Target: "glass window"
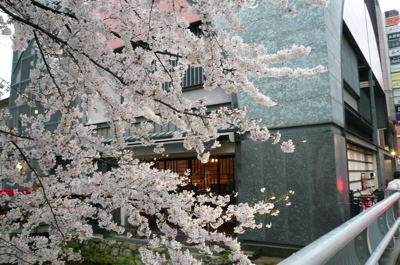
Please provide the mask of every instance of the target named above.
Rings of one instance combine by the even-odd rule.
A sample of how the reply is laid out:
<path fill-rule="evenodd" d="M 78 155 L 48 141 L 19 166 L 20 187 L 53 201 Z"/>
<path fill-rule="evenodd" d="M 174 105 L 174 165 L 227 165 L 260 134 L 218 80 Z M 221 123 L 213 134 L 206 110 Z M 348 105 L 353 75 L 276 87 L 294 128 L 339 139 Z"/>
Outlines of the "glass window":
<path fill-rule="evenodd" d="M 159 169 L 168 169 L 181 175 L 183 175 L 187 169 L 190 169 L 190 179 L 187 186 L 183 187 L 185 189 L 193 190 L 200 193 L 204 193 L 208 190 L 216 194 L 224 195 L 231 194 L 235 191 L 235 157 L 211 157 L 208 163 L 204 164 L 195 158 L 185 159 L 164 160 L 160 160 L 155 163 L 155 167 Z"/>

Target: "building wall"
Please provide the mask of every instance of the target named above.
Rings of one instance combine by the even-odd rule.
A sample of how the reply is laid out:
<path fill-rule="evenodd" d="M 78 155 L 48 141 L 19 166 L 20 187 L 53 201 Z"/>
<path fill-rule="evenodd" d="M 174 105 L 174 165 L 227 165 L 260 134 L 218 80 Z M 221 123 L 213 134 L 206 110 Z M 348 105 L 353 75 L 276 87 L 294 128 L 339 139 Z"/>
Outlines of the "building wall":
<path fill-rule="evenodd" d="M 264 122 L 272 130 L 277 130 L 288 139 L 299 142 L 304 138 L 306 143 L 298 146 L 294 154 L 283 154 L 277 146 L 273 146 L 269 143 L 256 143 L 244 138 L 237 143 L 236 152 L 239 201 L 252 201 L 262 186 L 279 195 L 291 190 L 295 191 L 290 207 L 280 206 L 281 214 L 277 217 L 268 217 L 265 222 L 272 221 L 274 229 L 263 228 L 240 236 L 242 240 L 262 241 L 285 244 L 306 245 L 344 222 L 350 218 L 349 199 L 350 187 L 346 145 L 350 143 L 365 146 L 374 153 L 374 167 L 383 182 L 387 163 L 384 156 L 388 153 L 379 146 L 379 139 L 368 139 L 352 134 L 345 113 L 347 107 L 351 97 L 344 89 L 344 78 L 359 95 L 362 77 L 358 77 L 359 65 L 364 63 L 367 69 L 372 69 L 377 90 L 382 91 L 382 76 L 379 55 L 371 23 L 365 23 L 362 31 L 356 25 L 370 19 L 363 0 L 333 0 L 325 10 L 308 6 L 300 1 L 295 1 L 298 12 L 297 16 L 291 19 L 283 18 L 285 14 L 269 4 L 262 2 L 257 9 L 246 12 L 241 15 L 242 21 L 251 26 L 251 30 L 242 34 L 246 41 L 264 44 L 271 48 L 271 52 L 297 44 L 312 46 L 312 53 L 307 57 L 285 63 L 291 67 L 312 67 L 320 64 L 328 67 L 326 73 L 300 79 L 254 79 L 261 90 L 279 104 L 269 108 L 256 105 L 247 95 L 238 93 L 238 107 L 247 107 L 251 116 L 262 117 Z M 344 39 L 343 28 L 343 18 L 349 29 L 352 41 L 351 45 Z M 361 107 L 360 98 L 355 94 L 353 104 Z M 368 183 L 376 183 L 373 188 L 380 188 L 380 183 L 371 178 Z M 371 108 L 359 108 L 371 117 Z M 344 65 L 349 69 L 342 69 L 342 59 L 352 63 Z M 386 108 L 385 103 L 378 100 L 379 104 L 375 108 Z M 387 124 L 387 117 L 378 122 Z M 370 120 L 366 125 L 373 127 Z M 373 98 L 381 96 L 373 94 Z M 371 99 L 366 97 L 370 105 Z M 376 130 L 371 135 L 378 134 Z M 355 123 L 354 128 L 360 127 Z"/>
<path fill-rule="evenodd" d="M 297 16 L 291 19 L 284 18 L 282 11 L 278 11 L 272 6 L 263 2 L 257 9 L 242 15 L 242 21 L 251 25 L 251 32 L 242 34 L 246 41 L 261 43 L 271 47 L 270 51 L 290 47 L 294 44 L 311 46 L 312 52 L 308 57 L 291 61 L 284 64 L 291 67 L 313 67 L 320 64 L 328 67 L 326 73 L 304 78 L 294 79 L 284 78 L 276 80 L 270 79 L 255 80 L 261 91 L 276 100 L 279 105 L 268 108 L 256 105 L 244 94 L 238 94 L 238 103 L 240 107 L 248 107 L 251 116 L 261 116 L 270 129 L 278 129 L 286 138 L 290 138 L 299 143 L 303 137 L 307 142 L 299 146 L 294 154 L 285 154 L 280 151 L 279 146 L 273 146 L 269 143 L 256 143 L 246 139 L 237 144 L 238 180 L 239 201 L 251 200 L 262 186 L 279 195 L 291 190 L 295 190 L 295 195 L 291 197 L 291 207 L 281 206 L 281 214 L 277 217 L 268 217 L 266 222 L 273 221 L 273 229 L 263 228 L 259 231 L 251 231 L 242 236 L 241 239 L 298 245 L 305 245 L 339 225 L 349 217 L 349 210 L 346 204 L 348 200 L 348 188 L 345 140 L 341 132 L 344 122 L 341 68 L 341 19 L 342 1 L 332 1 L 326 11 L 298 1 L 296 5 L 298 12 Z"/>
<path fill-rule="evenodd" d="M 344 11 L 343 18 L 347 28 L 350 33 L 353 42 L 356 46 L 360 76 L 360 86 L 369 99 L 369 108 L 365 108 L 364 104 L 358 104 L 363 117 L 370 116 L 372 129 L 372 139 L 369 140 L 375 145 L 373 149 L 376 159 L 375 163 L 377 176 L 375 188 L 384 188 L 386 179 L 391 178 L 391 172 L 395 169 L 394 157 L 389 153 L 397 146 L 394 142 L 392 120 L 392 109 L 389 102 L 391 93 L 388 89 L 384 74 L 388 59 L 381 55 L 385 47 L 380 44 L 379 38 L 382 38 L 379 26 L 383 26 L 380 22 L 382 19 L 380 13 L 372 13 L 380 11 L 377 1 L 369 1 L 366 3 L 362 0 L 351 1 L 347 0 L 344 5 Z M 373 86 L 370 85 L 370 78 L 373 82 Z"/>
<path fill-rule="evenodd" d="M 346 0 L 344 5 L 344 9 L 343 18 L 350 30 L 357 44 L 372 70 L 375 76 L 381 87 L 384 86 L 383 82 L 383 78 L 381 60 L 379 53 L 378 46 L 379 45 L 376 41 L 373 25 L 370 14 L 368 12 L 367 6 L 365 5 L 364 0 Z"/>
<path fill-rule="evenodd" d="M 3 109 L 7 109 L 9 106 L 9 100 L 8 98 L 6 99 L 0 100 L 0 110 Z M 0 165 L 0 190 L 4 190 L 5 186 L 4 180 L 2 178 L 2 165 Z M 4 120 L 0 120 L 0 126 L 5 126 L 6 124 Z M 0 150 L 2 149 L 0 145 Z"/>
<path fill-rule="evenodd" d="M 299 134 L 307 139 L 307 143 L 298 147 L 296 152 L 292 154 L 285 154 L 280 151 L 278 146 L 272 146 L 268 143 L 259 143 L 248 140 L 240 143 L 240 154 L 236 153 L 238 164 L 238 182 L 239 200 L 250 201 L 260 193 L 260 188 L 265 186 L 268 191 L 281 195 L 290 190 L 296 191 L 291 198 L 291 206 L 277 205 L 281 212 L 278 217 L 270 217 L 265 220 L 266 223 L 273 222 L 273 228 L 250 231 L 241 237 L 243 239 L 295 245 L 305 245 L 339 225 L 348 218 L 348 210 L 346 202 L 348 198 L 347 175 L 345 170 L 347 166 L 345 159 L 345 140 L 338 135 L 339 131 L 331 125 L 322 125 L 309 127 L 300 127 L 284 130 L 282 133 L 296 135 L 295 140 L 300 139 Z"/>
<path fill-rule="evenodd" d="M 271 53 L 281 49 L 289 48 L 294 44 L 311 46 L 312 50 L 311 54 L 304 59 L 291 60 L 281 65 L 291 67 L 314 67 L 320 64 L 328 67 L 328 72 L 319 75 L 296 79 L 284 78 L 280 79 L 270 78 L 254 78 L 255 82 L 263 93 L 269 96 L 279 104 L 270 108 L 260 106 L 246 95 L 238 94 L 239 107 L 247 106 L 251 116 L 261 116 L 267 125 L 274 128 L 331 122 L 343 125 L 343 114 L 340 71 L 340 50 L 341 26 L 340 13 L 341 7 L 336 5 L 338 1 L 333 1 L 326 11 L 316 7 L 312 7 L 302 1 L 294 1 L 298 10 L 297 16 L 290 19 L 286 18 L 284 12 L 274 6 L 263 1 L 259 3 L 257 9 L 251 10 L 241 15 L 241 20 L 249 27 L 248 31 L 241 34 L 245 41 L 263 44 L 268 47 Z"/>

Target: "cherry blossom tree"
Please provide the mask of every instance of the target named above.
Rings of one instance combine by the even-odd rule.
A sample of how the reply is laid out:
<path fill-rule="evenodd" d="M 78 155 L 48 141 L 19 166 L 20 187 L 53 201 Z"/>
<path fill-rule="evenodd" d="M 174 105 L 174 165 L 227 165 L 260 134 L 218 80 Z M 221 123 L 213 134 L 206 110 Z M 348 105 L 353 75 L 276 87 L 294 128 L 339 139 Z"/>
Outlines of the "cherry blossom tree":
<path fill-rule="evenodd" d="M 205 80 L 201 88 L 211 91 L 220 87 L 228 94 L 244 91 L 258 103 L 268 107 L 275 104 L 270 98 L 262 94 L 252 82 L 250 77 L 299 77 L 312 75 L 325 71 L 324 67 L 297 69 L 275 66 L 288 60 L 307 56 L 311 51 L 310 47 L 296 46 L 270 54 L 265 46 L 245 42 L 234 33 L 246 30 L 235 14 L 247 8 L 257 8 L 257 0 L 194 0 L 187 3 L 183 0 L 128 0 L 120 1 L 100 0 L 92 1 L 2 0 L 0 10 L 8 15 L 8 21 L 0 20 L 0 30 L 3 35 L 11 35 L 14 50 L 23 51 L 32 41 L 39 58 L 31 75 L 31 83 L 19 96 L 16 103 L 42 107 L 44 111 L 31 116 L 25 115 L 18 116 L 20 127 L 0 127 L 2 178 L 12 185 L 17 185 L 27 190 L 0 196 L 0 205 L 9 207 L 8 211 L 0 216 L 0 260 L 7 263 L 30 264 L 63 264 L 68 260 L 81 260 L 80 254 L 65 246 L 72 240 L 83 241 L 93 237 L 93 228 L 87 221 L 96 219 L 100 227 L 123 234 L 125 229 L 113 221 L 111 212 L 118 209 L 124 212 L 130 224 L 138 227 L 139 235 L 147 237 L 149 244 L 140 250 L 143 261 L 148 264 L 161 264 L 167 261 L 167 255 L 154 253 L 153 248 L 164 247 L 168 249 L 168 257 L 173 264 L 200 264 L 201 260 L 194 259 L 189 252 L 181 251 L 182 243 L 177 240 L 178 230 L 188 236 L 190 241 L 207 254 L 211 251 L 209 241 L 218 243 L 231 250 L 230 260 L 243 264 L 251 263 L 241 251 L 236 238 L 216 232 L 216 228 L 234 216 L 237 220 L 236 233 L 243 233 L 246 228 L 256 228 L 263 225 L 255 220 L 256 215 L 277 214 L 274 208 L 274 198 L 267 197 L 256 203 L 229 204 L 230 196 L 219 196 L 208 193 L 200 195 L 190 191 L 178 191 L 178 187 L 186 186 L 190 172 L 182 176 L 168 170 L 154 169 L 152 162 L 140 161 L 128 147 L 123 135 L 128 131 L 145 146 L 155 146 L 154 152 L 163 153 L 164 149 L 147 135 L 154 125 L 173 124 L 177 129 L 173 136 L 176 140 L 182 138 L 184 147 L 197 153 L 200 160 L 205 164 L 210 157 L 204 143 L 213 143 L 212 148 L 219 148 L 218 128 L 231 127 L 239 134 L 249 133 L 252 139 L 279 144 L 283 152 L 294 152 L 292 141 L 281 141 L 279 133 L 272 133 L 255 118 L 246 118 L 246 110 L 222 108 L 210 111 L 205 98 L 194 102 L 185 97 L 181 82 L 188 68 L 202 67 Z M 95 127 L 84 121 L 88 111 L 98 104 L 102 105 L 114 139 L 108 144 L 95 135 Z M 152 233 L 148 221 L 141 213 L 155 216 L 161 235 Z M 288 17 L 295 15 L 295 7 L 289 7 L 288 0 L 269 0 L 280 8 L 290 10 Z M 200 35 L 190 30 L 188 14 L 200 21 Z M 32 235 L 31 230 L 42 224 L 48 225 L 48 236 Z M 61 117 L 56 130 L 47 130 L 46 123 L 57 113 Z M 106 173 L 99 172 L 96 161 L 113 163 L 113 168 Z M 303 0 L 311 4 L 325 8 L 327 0 Z M 1 110 L 1 119 L 6 121 L 12 118 L 7 110 Z M 168 209 L 168 215 L 163 214 L 162 209 Z M 11 34 L 10 25 L 14 27 L 15 33 Z M 123 99 L 122 104 L 115 95 Z M 136 122 L 144 117 L 146 121 Z"/>

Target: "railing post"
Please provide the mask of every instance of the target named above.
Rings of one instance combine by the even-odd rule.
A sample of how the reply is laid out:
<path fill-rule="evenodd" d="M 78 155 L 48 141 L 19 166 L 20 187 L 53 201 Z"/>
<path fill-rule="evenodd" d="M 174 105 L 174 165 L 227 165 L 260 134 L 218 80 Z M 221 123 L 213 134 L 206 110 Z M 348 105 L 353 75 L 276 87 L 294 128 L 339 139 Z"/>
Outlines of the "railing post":
<path fill-rule="evenodd" d="M 398 218 L 396 222 L 393 225 L 385 236 L 381 241 L 365 264 L 368 265 L 373 265 L 377 264 L 377 263 L 381 257 L 388 245 L 394 243 L 394 241 L 393 237 L 398 230 L 400 223 L 400 218 Z"/>
<path fill-rule="evenodd" d="M 377 201 L 379 202 L 383 200 L 384 198 L 384 191 L 382 189 L 378 189 L 374 191 L 374 195 L 377 197 Z"/>
<path fill-rule="evenodd" d="M 374 220 L 367 228 L 368 241 L 368 245 L 370 253 L 372 253 L 376 248 L 387 233 L 389 229 L 387 225 L 388 222 L 386 213 L 383 213 Z"/>
<path fill-rule="evenodd" d="M 353 190 L 350 190 L 350 207 L 351 217 L 354 217 L 355 215 L 355 209 L 354 198 L 354 194 Z"/>
<path fill-rule="evenodd" d="M 354 255 L 352 260 L 348 257 L 339 257 L 339 259 L 342 259 L 349 263 L 349 265 L 356 264 L 363 264 L 367 261 L 369 257 L 371 252 L 370 247 L 370 241 L 369 243 L 370 237 L 369 233 L 368 229 L 369 228 L 365 229 L 357 236 L 347 245 L 343 248 L 344 255 L 352 256 L 352 254 L 346 254 L 352 252 L 352 248 L 354 247 Z M 326 262 L 329 264 L 333 264 L 335 263 Z"/>

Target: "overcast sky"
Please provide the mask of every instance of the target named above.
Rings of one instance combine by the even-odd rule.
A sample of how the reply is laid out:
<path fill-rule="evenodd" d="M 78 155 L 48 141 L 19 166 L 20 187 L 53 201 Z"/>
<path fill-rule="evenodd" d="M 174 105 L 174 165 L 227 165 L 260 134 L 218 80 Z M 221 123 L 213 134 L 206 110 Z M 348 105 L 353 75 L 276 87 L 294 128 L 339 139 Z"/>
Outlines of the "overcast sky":
<path fill-rule="evenodd" d="M 10 39 L 4 37 L 0 35 L 0 77 L 6 79 L 4 80 L 10 81 L 11 72 L 12 54 L 12 48 L 11 50 L 12 45 Z M 379 0 L 380 5 L 382 12 L 395 9 L 399 11 L 400 11 L 400 0 Z"/>
<path fill-rule="evenodd" d="M 400 11 L 400 0 L 379 0 L 380 5 L 382 12 L 391 10 L 396 9 L 396 10 Z"/>

